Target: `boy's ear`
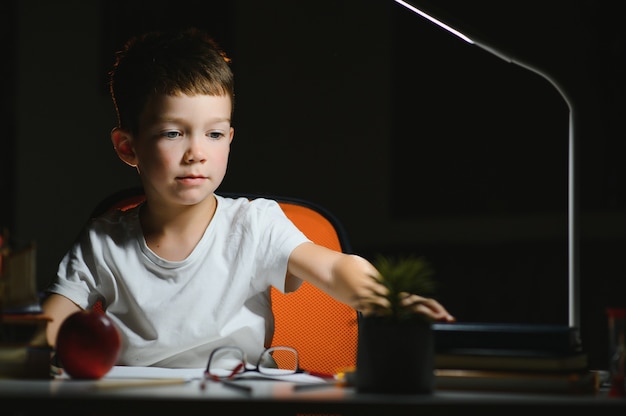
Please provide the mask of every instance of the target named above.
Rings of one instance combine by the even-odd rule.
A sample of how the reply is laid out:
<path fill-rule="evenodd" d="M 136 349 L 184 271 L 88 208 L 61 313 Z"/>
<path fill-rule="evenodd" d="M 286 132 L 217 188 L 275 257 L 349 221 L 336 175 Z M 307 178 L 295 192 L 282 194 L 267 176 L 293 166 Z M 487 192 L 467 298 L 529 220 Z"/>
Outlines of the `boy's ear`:
<path fill-rule="evenodd" d="M 133 147 L 133 139 L 131 134 L 126 130 L 122 128 L 117 127 L 112 130 L 111 135 L 111 139 L 115 150 L 119 158 L 126 163 L 131 166 L 136 167 L 137 164 L 136 157 Z"/>

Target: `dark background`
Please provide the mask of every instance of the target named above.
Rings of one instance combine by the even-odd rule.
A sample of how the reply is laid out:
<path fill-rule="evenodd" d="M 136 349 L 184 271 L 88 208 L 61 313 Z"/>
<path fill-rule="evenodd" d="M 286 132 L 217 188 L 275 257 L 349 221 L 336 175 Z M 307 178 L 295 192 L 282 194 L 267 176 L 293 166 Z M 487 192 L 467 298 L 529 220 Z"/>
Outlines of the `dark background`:
<path fill-rule="evenodd" d="M 461 321 L 545 323 L 567 324 L 568 228 L 568 141 L 570 108 L 560 92 L 544 77 L 464 42 L 391 1 L 325 0 L 307 3 L 287 1 L 128 1 L 12 0 L 0 5 L 4 46 L 2 121 L 4 131 L 0 156 L 1 219 L 17 248 L 32 240 L 38 243 L 38 284 L 43 287 L 94 205 L 112 191 L 137 184 L 136 175 L 114 157 L 108 136 L 115 119 L 106 88 L 106 75 L 116 51 L 128 36 L 159 27 L 197 25 L 210 31 L 233 59 L 237 93 L 234 139 L 229 170 L 221 190 L 285 194 L 312 199 L 333 210 L 346 225 L 355 251 L 368 257 L 378 253 L 418 253 L 432 261 L 440 283 L 438 296 Z M 576 119 L 576 181 L 581 287 L 581 333 L 594 367 L 606 366 L 606 306 L 626 306 L 626 288 L 623 255 L 626 244 L 623 114 L 625 41 L 621 1 L 448 1 L 422 2 L 472 32 L 553 74 L 572 102 Z"/>

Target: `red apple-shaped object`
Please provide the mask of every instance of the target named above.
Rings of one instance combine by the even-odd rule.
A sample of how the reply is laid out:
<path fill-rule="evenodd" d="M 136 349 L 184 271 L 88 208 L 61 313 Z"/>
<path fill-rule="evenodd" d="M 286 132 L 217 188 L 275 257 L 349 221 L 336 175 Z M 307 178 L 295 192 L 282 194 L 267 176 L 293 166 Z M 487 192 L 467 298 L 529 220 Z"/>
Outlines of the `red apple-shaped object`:
<path fill-rule="evenodd" d="M 121 339 L 119 331 L 113 321 L 102 312 L 85 310 L 72 313 L 60 326 L 56 342 L 56 354 L 61 366 L 70 377 L 76 379 L 100 379 L 115 365 L 121 350 Z"/>

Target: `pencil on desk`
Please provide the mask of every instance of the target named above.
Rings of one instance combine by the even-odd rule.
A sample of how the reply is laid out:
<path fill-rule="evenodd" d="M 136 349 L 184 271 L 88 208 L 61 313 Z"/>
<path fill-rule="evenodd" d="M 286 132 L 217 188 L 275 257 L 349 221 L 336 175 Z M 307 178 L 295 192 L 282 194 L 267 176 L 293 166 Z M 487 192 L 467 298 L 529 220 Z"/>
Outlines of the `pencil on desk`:
<path fill-rule="evenodd" d="M 133 387 L 143 387 L 160 386 L 184 384 L 191 380 L 184 378 L 166 378 L 164 379 L 106 379 L 100 380 L 94 383 L 94 387 L 98 389 L 122 388 Z"/>

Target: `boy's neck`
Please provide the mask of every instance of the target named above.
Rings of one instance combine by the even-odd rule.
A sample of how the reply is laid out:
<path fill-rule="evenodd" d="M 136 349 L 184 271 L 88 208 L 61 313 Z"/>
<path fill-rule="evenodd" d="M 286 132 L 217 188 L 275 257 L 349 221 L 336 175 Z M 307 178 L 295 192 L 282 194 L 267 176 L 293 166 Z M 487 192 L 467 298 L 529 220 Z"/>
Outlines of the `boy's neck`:
<path fill-rule="evenodd" d="M 199 242 L 216 212 L 217 202 L 215 195 L 198 204 L 189 206 L 163 207 L 159 204 L 151 205 L 149 201 L 145 203 L 140 212 L 140 220 L 145 241 L 149 248 L 159 256 L 167 260 L 178 261 L 185 259 L 193 250 Z M 153 206 L 157 206 L 160 208 L 155 210 Z"/>

